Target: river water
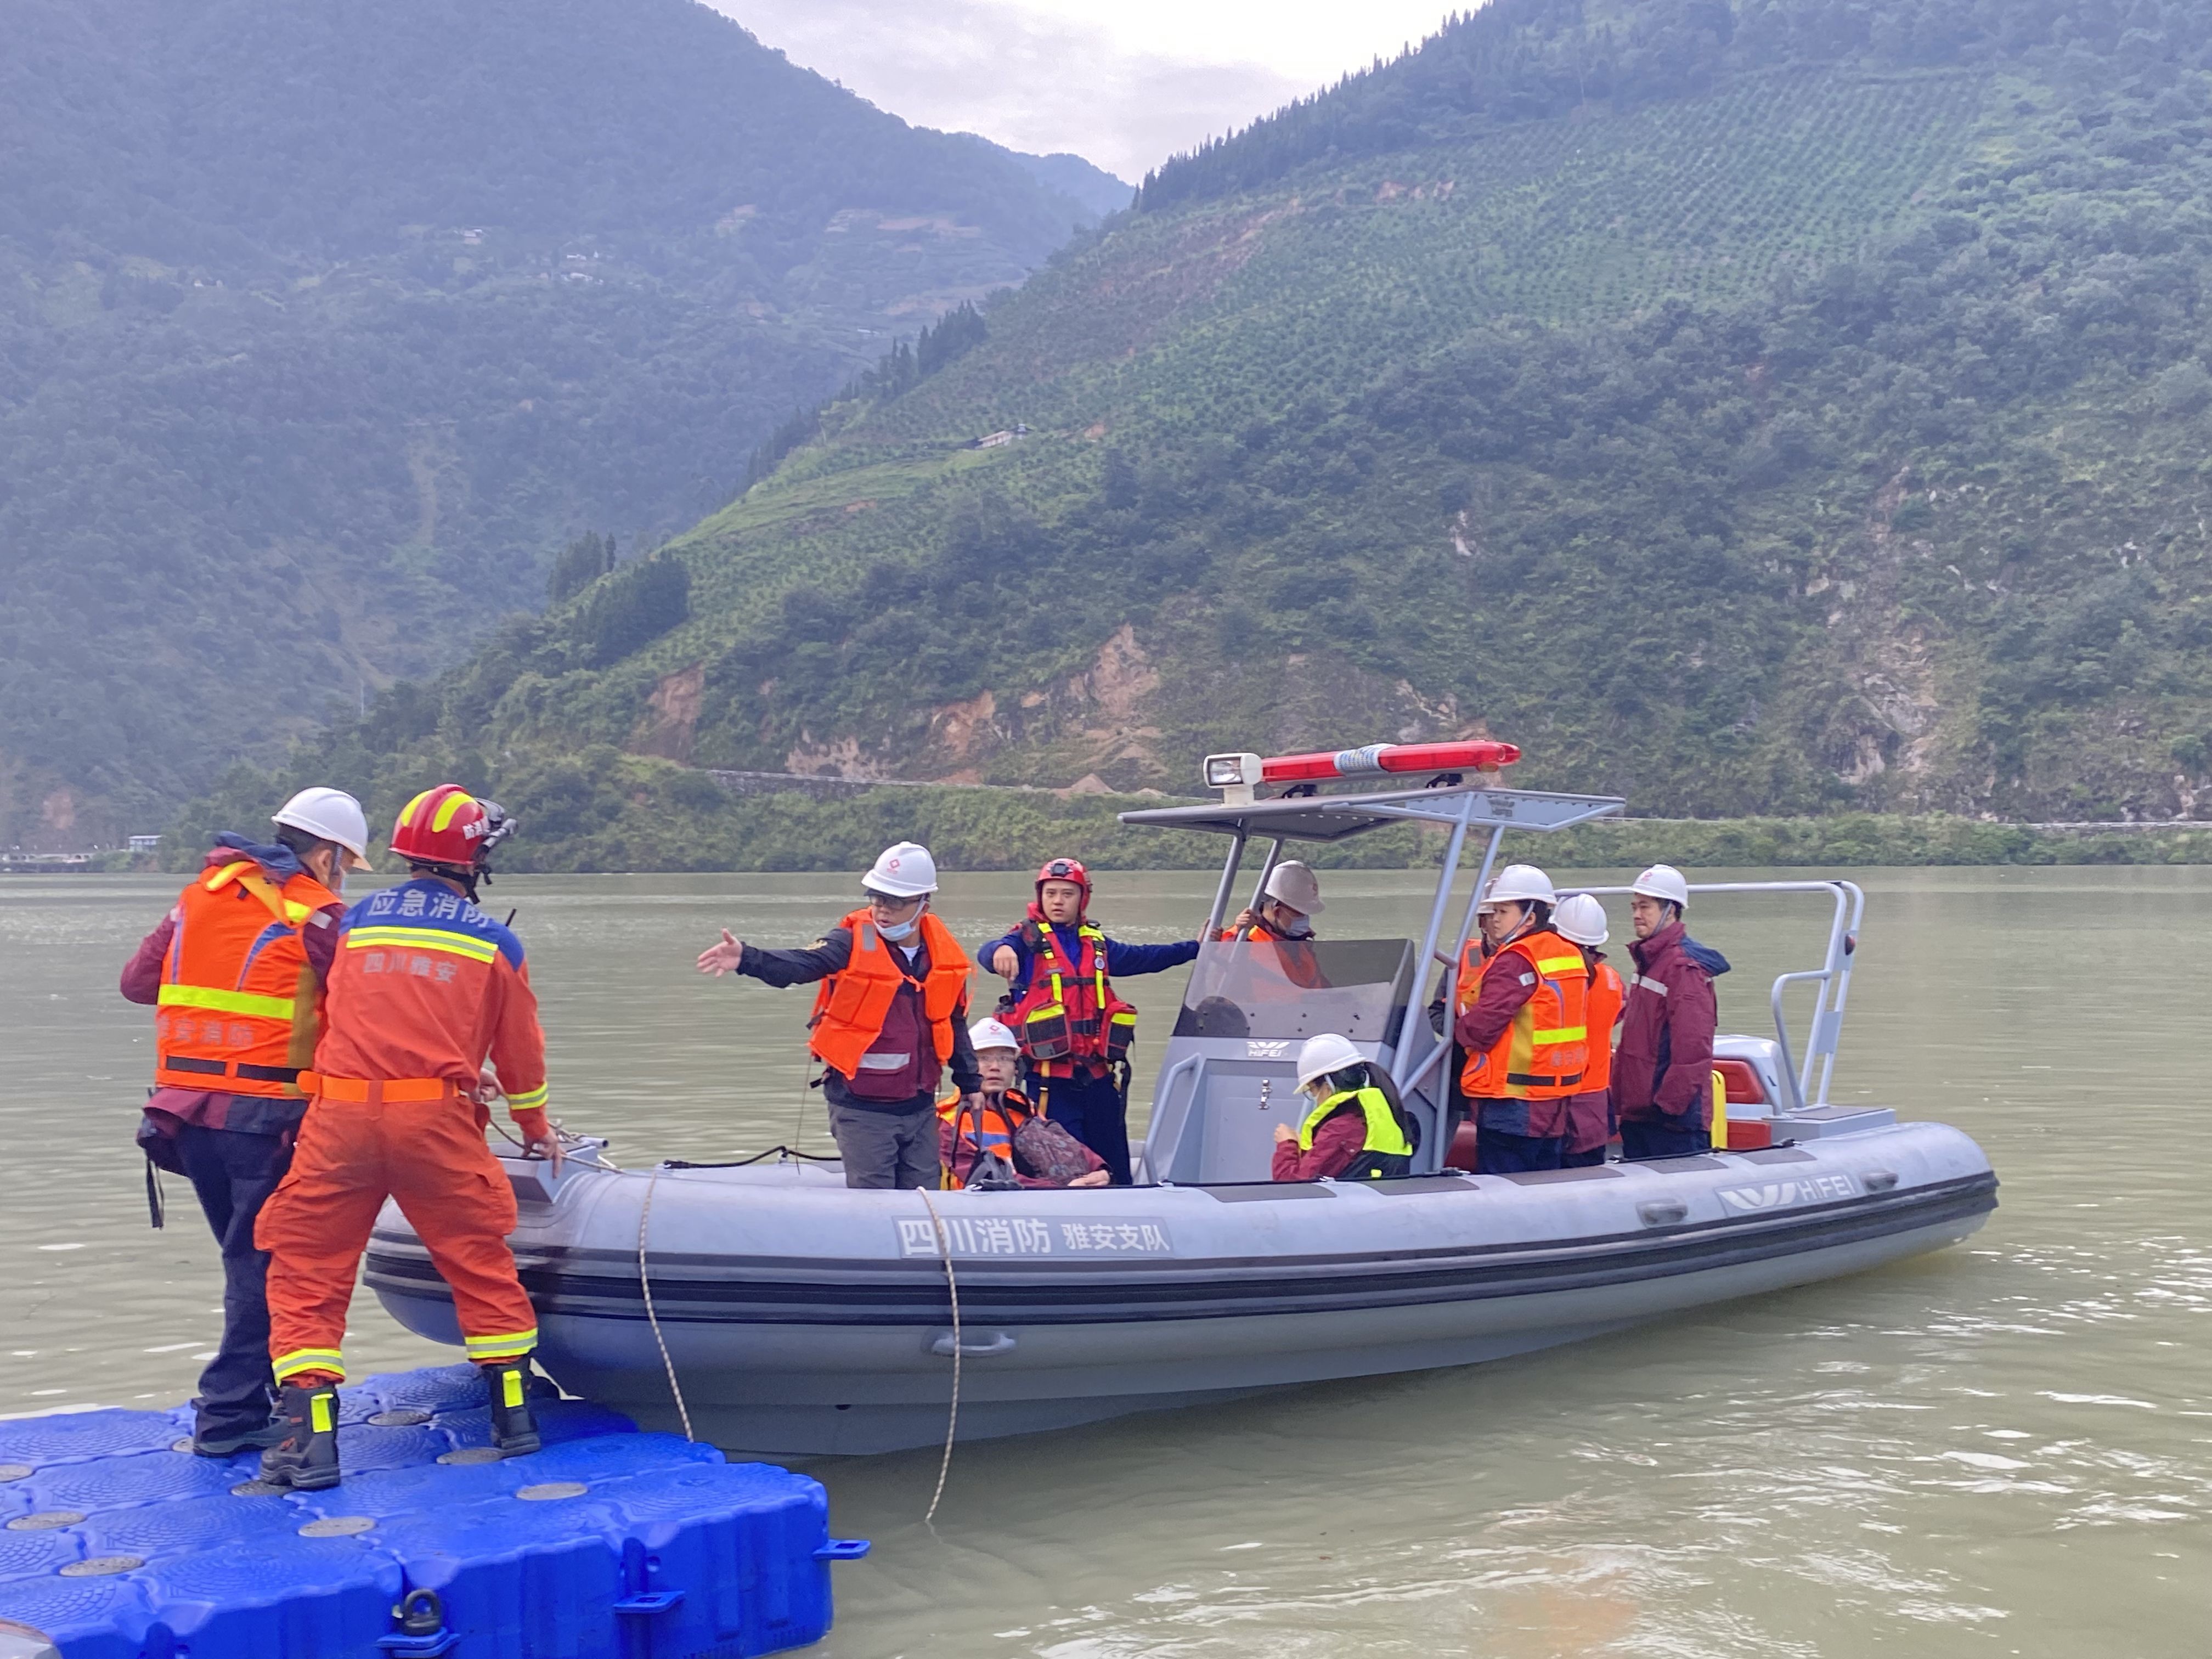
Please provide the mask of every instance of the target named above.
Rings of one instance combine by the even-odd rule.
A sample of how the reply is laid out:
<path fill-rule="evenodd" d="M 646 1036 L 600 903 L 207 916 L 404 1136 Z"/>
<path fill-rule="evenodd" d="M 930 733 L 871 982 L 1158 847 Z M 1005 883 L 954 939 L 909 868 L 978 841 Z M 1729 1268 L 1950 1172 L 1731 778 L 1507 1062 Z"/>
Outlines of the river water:
<path fill-rule="evenodd" d="M 840 1569 L 833 1659 L 883 1656 L 2201 1656 L 2212 1647 L 2212 1157 L 2201 988 L 2212 980 L 2212 869 L 1875 871 L 1835 1093 L 1958 1124 L 1982 1141 L 2005 1182 L 2000 1211 L 1968 1246 L 1884 1271 L 1478 1369 L 1328 1385 L 1040 1437 L 961 1446 L 935 1528 L 922 1528 L 937 1453 L 818 1463 L 838 1532 L 876 1540 L 868 1562 Z M 116 969 L 173 893 L 170 878 L 58 877 L 0 881 L 0 1005 L 13 1009 L 0 1101 L 0 1413 L 184 1399 L 220 1321 L 215 1249 L 179 1182 L 167 1231 L 149 1231 L 131 1130 L 149 1060 L 149 1018 L 116 997 Z M 613 1139 L 623 1163 L 828 1143 L 817 1104 L 802 1104 L 804 994 L 696 976 L 690 962 L 722 924 L 761 944 L 805 943 L 850 905 L 852 882 L 809 875 L 514 878 L 495 890 L 526 939 L 549 1031 L 556 1115 Z M 1826 908 L 1765 896 L 1712 901 L 1694 928 L 1737 963 L 1722 984 L 1725 1029 L 1763 1032 L 1771 976 L 1816 963 Z M 1156 941 L 1185 935 L 1212 891 L 1204 874 L 1108 876 L 1097 908 L 1117 938 Z M 1411 873 L 1344 872 L 1328 878 L 1333 937 L 1417 933 L 1428 884 Z M 971 945 L 1001 930 L 1024 895 L 1015 877 L 952 878 L 940 909 Z M 357 1374 L 453 1357 L 401 1331 L 362 1294 L 348 1346 Z M 1180 974 L 1124 985 L 1160 1032 L 1180 993 Z"/>

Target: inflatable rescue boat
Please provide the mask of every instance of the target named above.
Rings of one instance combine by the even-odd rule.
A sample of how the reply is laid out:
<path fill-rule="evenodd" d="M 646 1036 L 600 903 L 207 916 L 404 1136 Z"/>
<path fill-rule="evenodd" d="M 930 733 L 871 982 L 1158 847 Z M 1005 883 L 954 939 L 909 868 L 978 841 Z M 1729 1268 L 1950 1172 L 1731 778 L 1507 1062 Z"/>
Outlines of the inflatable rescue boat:
<path fill-rule="evenodd" d="M 780 1455 L 878 1452 L 941 1442 L 956 1381 L 962 1439 L 1029 1432 L 1308 1382 L 1473 1364 L 1584 1338 L 1698 1306 L 1854 1273 L 1966 1239 L 1996 1206 L 1996 1179 L 1978 1146 L 1956 1129 L 1826 1100 L 1865 897 L 1846 880 L 1693 885 L 1693 893 L 1800 893 L 1831 908 L 1823 963 L 1774 982 L 1774 1034 L 1721 1039 L 1730 1144 L 1693 1158 L 1507 1176 L 1474 1176 L 1449 1166 L 1446 1042 L 1425 1018 L 1425 980 L 1444 993 L 1505 833 L 1554 831 L 1620 810 L 1619 799 L 1502 789 L 1490 769 L 1517 752 L 1486 744 L 1476 780 L 1441 769 L 1423 787 L 1321 793 L 1322 781 L 1404 771 L 1384 749 L 1301 758 L 1303 780 L 1276 796 L 1258 756 L 1208 758 L 1220 803 L 1127 813 L 1127 823 L 1224 834 L 1231 847 L 1201 938 L 1218 934 L 1252 844 L 1264 842 L 1261 883 L 1289 844 L 1334 842 L 1403 823 L 1440 826 L 1448 842 L 1425 938 L 1321 940 L 1290 975 L 1270 945 L 1206 945 L 1164 1052 L 1135 1188 L 1012 1192 L 848 1190 L 836 1164 L 786 1158 L 737 1166 L 617 1170 L 587 1137 L 562 1164 L 505 1159 L 522 1216 L 512 1244 L 541 1320 L 540 1364 L 568 1390 L 735 1450 Z M 1413 1176 L 1395 1180 L 1287 1184 L 1267 1180 L 1274 1126 L 1302 1115 L 1292 1066 L 1304 1037 L 1339 1031 L 1391 1073 L 1421 1133 Z M 370 1246 L 367 1281 L 404 1326 L 458 1344 L 451 1295 L 396 1208 L 386 1208 Z M 1802 1055 L 1794 1054 L 1783 1000 L 1790 985 L 1811 986 L 1816 1003 Z M 1455 907 L 1455 878 L 1473 837 L 1485 843 L 1472 894 Z"/>

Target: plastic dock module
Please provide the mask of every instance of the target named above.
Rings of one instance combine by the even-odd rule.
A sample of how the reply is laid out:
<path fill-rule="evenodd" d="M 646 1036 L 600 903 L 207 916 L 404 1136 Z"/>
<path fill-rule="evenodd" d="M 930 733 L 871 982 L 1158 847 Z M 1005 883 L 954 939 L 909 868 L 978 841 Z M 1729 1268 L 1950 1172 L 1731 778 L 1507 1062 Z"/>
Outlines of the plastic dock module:
<path fill-rule="evenodd" d="M 340 1486 L 304 1495 L 265 1488 L 256 1479 L 258 1452 L 213 1461 L 190 1453 L 190 1408 L 166 1413 L 108 1410 L 0 1422 L 0 1659 L 743 1659 L 815 1643 L 831 1624 L 830 1563 L 865 1554 L 866 1543 L 829 1537 L 825 1495 L 818 1482 L 763 1463 L 731 1463 L 714 1448 L 637 1430 L 630 1419 L 589 1403 L 547 1395 L 532 1401 L 544 1443 L 540 1452 L 502 1461 L 491 1450 L 483 1383 L 471 1365 L 370 1377 L 342 1395 Z"/>

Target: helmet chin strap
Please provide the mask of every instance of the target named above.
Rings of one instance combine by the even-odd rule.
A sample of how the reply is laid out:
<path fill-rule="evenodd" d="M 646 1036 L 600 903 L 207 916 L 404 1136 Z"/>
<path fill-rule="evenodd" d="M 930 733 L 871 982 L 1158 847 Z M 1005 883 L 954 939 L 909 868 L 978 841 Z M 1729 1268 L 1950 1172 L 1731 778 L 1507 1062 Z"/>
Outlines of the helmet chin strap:
<path fill-rule="evenodd" d="M 451 865 L 420 863 L 411 866 L 417 873 L 429 875 L 455 882 L 461 886 L 465 896 L 472 903 L 479 901 L 479 885 L 491 885 L 492 873 L 489 868 L 479 866 L 465 868 Z"/>

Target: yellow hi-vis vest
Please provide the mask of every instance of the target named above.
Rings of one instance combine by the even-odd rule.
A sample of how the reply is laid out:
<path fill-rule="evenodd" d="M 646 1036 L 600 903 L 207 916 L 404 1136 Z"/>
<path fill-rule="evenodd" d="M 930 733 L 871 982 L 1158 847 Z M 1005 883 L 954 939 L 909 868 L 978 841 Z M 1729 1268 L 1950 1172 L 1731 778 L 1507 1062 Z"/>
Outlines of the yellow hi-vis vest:
<path fill-rule="evenodd" d="M 1310 1152 L 1315 1135 L 1321 1124 L 1348 1102 L 1356 1102 L 1362 1110 L 1366 1127 L 1361 1157 L 1344 1172 L 1344 1178 L 1376 1178 L 1408 1174 L 1413 1149 L 1387 1097 L 1379 1089 L 1371 1086 L 1355 1091 L 1340 1091 L 1321 1101 L 1310 1113 L 1300 1127 L 1297 1142 L 1302 1152 Z"/>

